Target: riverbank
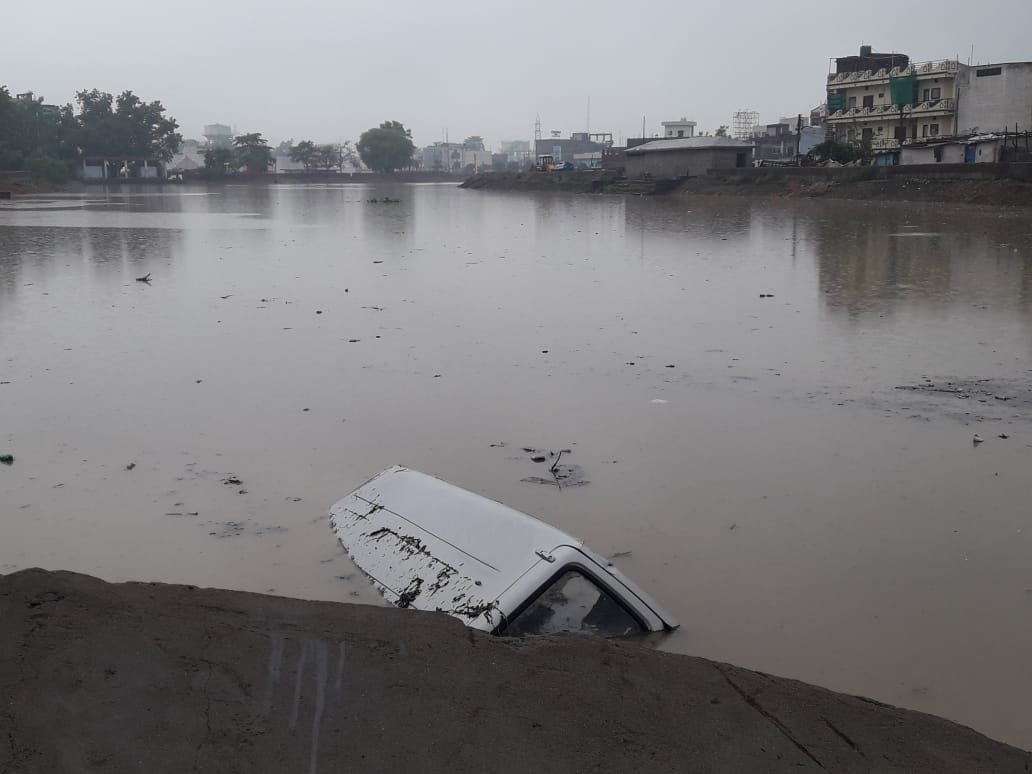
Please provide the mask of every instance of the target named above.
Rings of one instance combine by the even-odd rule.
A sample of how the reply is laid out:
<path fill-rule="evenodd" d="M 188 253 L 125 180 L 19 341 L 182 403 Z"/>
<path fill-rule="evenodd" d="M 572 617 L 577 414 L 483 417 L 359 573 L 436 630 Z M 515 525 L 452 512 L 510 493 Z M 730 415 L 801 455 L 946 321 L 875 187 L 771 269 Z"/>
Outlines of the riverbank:
<path fill-rule="evenodd" d="M 1032 165 L 953 165 L 913 168 L 755 168 L 734 170 L 678 181 L 628 181 L 609 169 L 565 172 L 482 173 L 466 180 L 462 188 L 514 191 L 552 191 L 568 193 L 602 193 L 646 195 L 667 194 L 690 196 L 728 196 L 754 198 L 825 198 L 829 199 L 961 203 L 1007 206 L 1032 207 Z"/>
<path fill-rule="evenodd" d="M 989 178 L 942 176 L 924 172 L 886 177 L 842 174 L 838 176 L 821 175 L 818 169 L 811 175 L 788 175 L 783 169 L 749 170 L 750 174 L 715 175 L 683 181 L 675 190 L 677 196 L 725 196 L 763 198 L 820 198 L 850 200 L 978 204 L 1016 207 L 1032 207 L 1032 182 L 1007 177 Z"/>
<path fill-rule="evenodd" d="M 388 771 L 481 771 L 918 772 L 1028 772 L 1032 755 L 942 719 L 699 658 L 662 653 L 630 643 L 569 635 L 518 641 L 499 639 L 473 632 L 445 615 L 162 584 L 113 584 L 75 573 L 28 570 L 0 577 L 0 686 L 8 699 L 0 708 L 0 771 L 36 772 L 131 771 L 177 772 Z"/>

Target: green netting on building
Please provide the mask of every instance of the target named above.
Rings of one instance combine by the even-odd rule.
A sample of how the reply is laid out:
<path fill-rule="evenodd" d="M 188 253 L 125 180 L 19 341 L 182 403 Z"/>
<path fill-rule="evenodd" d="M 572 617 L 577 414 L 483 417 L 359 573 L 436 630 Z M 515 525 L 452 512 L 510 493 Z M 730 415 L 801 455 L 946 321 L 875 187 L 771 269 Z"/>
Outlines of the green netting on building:
<path fill-rule="evenodd" d="M 830 94 L 827 101 L 828 107 L 828 112 L 832 113 L 836 111 L 845 109 L 846 102 L 844 94 Z"/>
<path fill-rule="evenodd" d="M 892 77 L 890 83 L 891 100 L 893 105 L 908 105 L 912 104 L 916 101 L 918 90 L 916 72 L 906 76 Z"/>

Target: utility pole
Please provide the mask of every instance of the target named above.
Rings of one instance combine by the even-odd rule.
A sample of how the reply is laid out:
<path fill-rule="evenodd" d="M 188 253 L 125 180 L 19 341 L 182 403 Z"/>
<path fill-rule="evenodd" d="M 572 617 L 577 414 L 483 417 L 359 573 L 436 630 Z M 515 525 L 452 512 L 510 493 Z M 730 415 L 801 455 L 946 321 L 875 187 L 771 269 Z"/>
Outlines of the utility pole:
<path fill-rule="evenodd" d="M 801 155 L 800 152 L 801 140 L 802 120 L 802 116 L 799 112 L 797 119 L 796 136 L 796 152 L 795 154 L 797 158 Z"/>

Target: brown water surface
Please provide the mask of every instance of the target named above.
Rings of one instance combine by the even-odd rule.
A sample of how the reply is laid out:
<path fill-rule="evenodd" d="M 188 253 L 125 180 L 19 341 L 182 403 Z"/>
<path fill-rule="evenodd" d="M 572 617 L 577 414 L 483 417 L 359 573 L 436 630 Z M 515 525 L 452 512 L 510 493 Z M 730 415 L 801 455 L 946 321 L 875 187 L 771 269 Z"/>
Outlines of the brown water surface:
<path fill-rule="evenodd" d="M 280 186 L 116 191 L 0 204 L 0 451 L 17 459 L 0 470 L 0 573 L 33 566 L 81 571 L 114 580 L 150 579 L 346 601 L 381 602 L 334 541 L 325 516 L 329 505 L 387 465 L 399 462 L 443 477 L 569 530 L 615 561 L 684 622 L 660 647 L 731 662 L 950 717 L 1017 746 L 1032 748 L 1032 390 L 1032 226 L 1026 214 L 930 205 L 547 196 L 469 192 L 445 186 Z M 521 448 L 567 449 L 591 484 L 562 490 L 521 481 L 546 470 Z M 400 204 L 366 204 L 388 194 Z"/>

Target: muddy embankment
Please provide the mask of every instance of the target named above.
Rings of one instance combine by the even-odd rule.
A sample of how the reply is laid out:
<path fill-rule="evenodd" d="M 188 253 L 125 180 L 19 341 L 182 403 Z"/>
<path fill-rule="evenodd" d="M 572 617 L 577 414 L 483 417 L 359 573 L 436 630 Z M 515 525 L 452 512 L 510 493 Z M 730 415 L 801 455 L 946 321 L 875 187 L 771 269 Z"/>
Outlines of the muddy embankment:
<path fill-rule="evenodd" d="M 508 641 L 473 632 L 443 614 L 291 599 L 240 592 L 144 583 L 111 584 L 79 574 L 28 570 L 0 577 L 0 772 L 281 772 L 380 771 L 477 772 L 685 771 L 704 772 L 1029 772 L 1032 756 L 946 720 L 711 661 L 650 650 L 633 643 L 571 635 Z"/>
<path fill-rule="evenodd" d="M 1032 207 L 1032 165 L 1013 164 L 987 165 L 950 165 L 880 168 L 763 168 L 729 171 L 683 181 L 675 191 L 682 195 L 714 195 L 769 198 L 823 198 L 859 200 L 960 203 Z"/>
<path fill-rule="evenodd" d="M 544 172 L 530 171 L 505 173 L 501 172 L 479 173 L 464 181 L 460 187 L 472 189 L 486 189 L 510 191 L 542 191 L 572 193 L 655 194 L 667 193 L 677 187 L 679 181 L 635 181 L 624 178 L 620 172 L 599 169 Z"/>
<path fill-rule="evenodd" d="M 889 201 L 963 203 L 1005 206 L 1032 207 L 1032 165 L 991 165 L 987 164 L 901 168 L 751 168 L 674 181 L 635 181 L 622 178 L 615 171 L 484 173 L 465 180 L 463 188 L 517 191 L 553 191 L 573 193 L 669 194 L 689 196 L 730 196 L 750 198 L 817 198 Z"/>

